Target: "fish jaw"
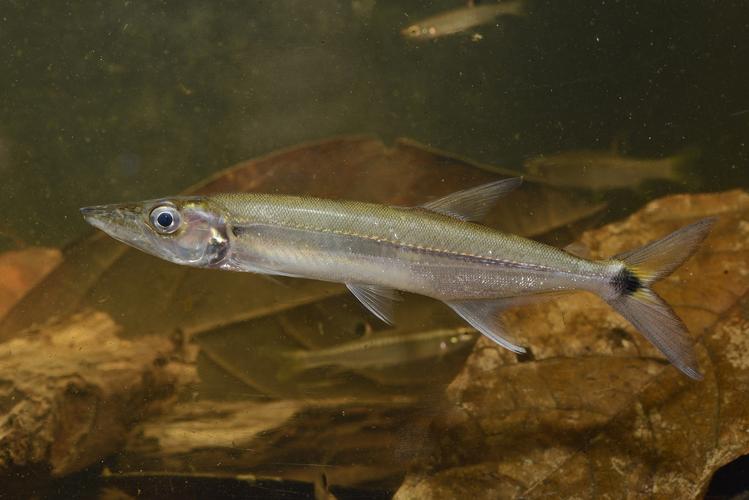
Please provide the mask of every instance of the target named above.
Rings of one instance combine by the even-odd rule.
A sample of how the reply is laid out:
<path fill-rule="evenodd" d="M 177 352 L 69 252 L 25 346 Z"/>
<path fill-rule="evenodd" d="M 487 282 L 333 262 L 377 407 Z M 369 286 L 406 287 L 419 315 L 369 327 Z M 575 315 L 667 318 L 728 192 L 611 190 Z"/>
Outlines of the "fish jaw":
<path fill-rule="evenodd" d="M 135 246 L 145 251 L 149 251 L 144 248 L 140 248 L 139 242 L 146 239 L 140 223 L 142 216 L 140 207 L 136 205 L 118 204 L 112 205 L 98 205 L 81 208 L 81 214 L 84 220 L 96 228 L 106 233 L 113 238 L 124 243 Z"/>
<path fill-rule="evenodd" d="M 159 249 L 155 246 L 144 222 L 145 217 L 142 205 L 134 204 L 110 204 L 85 207 L 81 208 L 80 211 L 86 222 L 117 240 L 151 254 L 160 256 Z"/>

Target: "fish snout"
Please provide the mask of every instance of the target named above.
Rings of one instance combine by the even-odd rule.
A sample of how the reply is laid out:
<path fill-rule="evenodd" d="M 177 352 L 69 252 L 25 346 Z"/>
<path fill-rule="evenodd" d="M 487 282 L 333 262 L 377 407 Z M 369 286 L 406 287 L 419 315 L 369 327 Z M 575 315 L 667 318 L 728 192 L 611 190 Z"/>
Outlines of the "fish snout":
<path fill-rule="evenodd" d="M 97 215 L 102 213 L 106 211 L 106 207 L 102 205 L 94 206 L 83 207 L 79 209 L 84 218 Z"/>
<path fill-rule="evenodd" d="M 113 211 L 112 208 L 102 205 L 91 206 L 80 208 L 80 211 L 86 222 L 95 226 L 97 222 L 102 223 L 106 220 L 112 218 Z"/>
<path fill-rule="evenodd" d="M 121 209 L 120 205 L 99 205 L 80 208 L 80 211 L 85 221 L 95 227 L 111 234 L 113 229 L 117 227 L 121 227 L 129 225 L 127 219 L 129 218 L 127 213 Z"/>

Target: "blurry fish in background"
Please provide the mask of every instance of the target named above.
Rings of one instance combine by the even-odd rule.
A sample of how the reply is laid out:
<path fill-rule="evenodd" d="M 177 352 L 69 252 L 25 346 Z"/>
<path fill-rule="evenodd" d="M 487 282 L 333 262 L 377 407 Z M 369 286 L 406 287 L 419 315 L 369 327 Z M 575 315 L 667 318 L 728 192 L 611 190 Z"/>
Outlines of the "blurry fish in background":
<path fill-rule="evenodd" d="M 281 355 L 289 361 L 279 374 L 279 378 L 286 378 L 316 367 L 331 366 L 347 369 L 380 368 L 443 356 L 462 349 L 472 346 L 479 334 L 475 329 L 465 326 L 431 330 L 416 333 L 399 335 L 375 335 L 323 349 L 309 350 L 301 350 L 283 353 Z"/>
<path fill-rule="evenodd" d="M 525 15 L 524 4 L 523 0 L 510 0 L 502 2 L 474 5 L 472 1 L 466 6 L 428 17 L 405 28 L 400 32 L 405 38 L 415 40 L 429 40 L 466 31 L 478 26 L 492 22 L 495 18 L 506 15 L 521 16 Z"/>
<path fill-rule="evenodd" d="M 558 153 L 550 155 L 541 155 L 527 160 L 524 164 L 525 172 L 535 180 L 558 187 L 576 187 L 600 190 L 638 187 L 644 181 L 660 179 L 675 182 L 686 182 L 688 178 L 688 167 L 699 158 L 699 149 L 689 148 L 669 157 L 652 159 L 623 156 L 614 151 L 600 151 L 584 150 Z"/>

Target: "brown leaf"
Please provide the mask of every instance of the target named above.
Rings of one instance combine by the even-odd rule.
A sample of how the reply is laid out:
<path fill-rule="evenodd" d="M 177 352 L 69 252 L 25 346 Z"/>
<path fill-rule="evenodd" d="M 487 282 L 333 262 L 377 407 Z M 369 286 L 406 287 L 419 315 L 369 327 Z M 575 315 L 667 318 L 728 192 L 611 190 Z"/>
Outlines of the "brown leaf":
<path fill-rule="evenodd" d="M 62 255 L 58 249 L 40 248 L 29 248 L 22 250 L 10 251 L 0 254 L 0 275 L 2 279 L 0 283 L 0 319 L 4 316 L 24 295 L 56 267 L 62 260 Z"/>
<path fill-rule="evenodd" d="M 202 455 L 190 447 L 188 464 L 180 461 L 191 442 L 168 433 L 187 426 L 195 439 L 201 434 L 194 424 L 195 413 L 171 422 L 162 421 L 152 428 L 166 431 L 158 438 L 160 458 L 134 445 L 142 469 L 164 458 L 163 469 L 185 474 L 192 471 L 223 472 L 217 461 L 262 472 L 266 463 L 275 462 L 273 471 L 290 478 L 317 479 L 317 470 L 293 463 L 300 458 L 331 467 L 329 478 L 338 485 L 397 478 L 405 464 L 425 454 L 424 428 L 435 411 L 442 389 L 459 368 L 465 354 L 412 364 L 405 358 L 400 366 L 343 373 L 326 370 L 282 384 L 276 375 L 279 367 L 267 353 L 289 348 L 321 348 L 356 338 L 361 323 L 383 335 L 406 335 L 437 326 L 442 327 L 459 322 L 446 308 L 427 299 L 411 297 L 397 328 L 387 331 L 337 285 L 302 280 L 270 279 L 262 276 L 191 269 L 155 259 L 99 234 L 66 250 L 65 261 L 15 307 L 0 326 L 0 337 L 11 340 L 4 344 L 25 355 L 7 365 L 53 396 L 31 392 L 31 386 L 13 382 L 24 391 L 23 404 L 12 409 L 40 418 L 47 431 L 31 437 L 28 431 L 10 430 L 14 442 L 42 443 L 36 448 L 57 450 L 50 456 L 12 449 L 11 459 L 18 464 L 49 463 L 57 475 L 76 470 L 118 447 L 119 439 L 149 398 L 132 401 L 130 395 L 149 390 L 145 383 L 155 377 L 181 383 L 182 394 L 215 398 L 296 397 L 298 402 L 287 402 L 287 417 L 280 416 L 271 403 L 241 402 L 236 410 L 223 415 L 215 427 L 228 426 L 225 435 L 237 438 L 236 425 L 248 410 L 257 417 L 257 425 L 238 439 L 254 450 L 247 455 L 228 448 Z M 187 192 L 266 191 L 367 200 L 400 205 L 415 205 L 456 190 L 496 179 L 496 175 L 467 162 L 405 140 L 388 147 L 371 137 L 352 137 L 305 145 L 233 167 Z M 488 223 L 523 234 L 537 234 L 568 225 L 602 208 L 575 195 L 529 184 L 496 207 Z M 29 353 L 39 340 L 28 327 L 49 322 L 52 318 L 67 318 L 61 339 L 75 329 L 77 335 L 98 334 L 81 344 L 75 342 L 52 351 L 53 366 L 34 365 L 34 370 L 20 363 L 37 363 Z M 178 374 L 170 362 L 165 372 L 153 368 L 158 351 L 170 345 L 166 336 L 180 331 L 183 338 L 198 338 L 200 383 L 196 388 L 191 365 Z M 81 312 L 92 308 L 106 313 L 119 323 L 105 332 L 87 323 Z M 59 387 L 41 378 L 44 372 L 86 397 L 54 399 Z M 96 362 L 101 354 L 120 360 L 111 364 Z M 130 383 L 126 377 L 139 373 L 146 376 Z M 209 408 L 235 404 L 212 401 Z M 132 392 L 119 394 L 108 383 Z M 207 441 L 196 440 L 194 446 L 202 447 Z M 209 441 L 218 434 L 203 433 Z M 116 401 L 125 396 L 125 407 Z M 25 336 L 13 338 L 24 328 Z M 74 420 L 73 413 L 87 417 Z"/>
<path fill-rule="evenodd" d="M 697 349 L 705 380 L 697 383 L 684 377 L 627 323 L 599 300 L 585 293 L 509 313 L 508 327 L 524 336 L 534 352 L 534 359 L 523 362 L 483 340 L 448 390 L 448 398 L 458 409 L 438 423 L 442 446 L 435 458 L 435 472 L 409 475 L 396 498 L 461 497 L 473 494 L 483 498 L 602 497 L 629 495 L 685 498 L 698 496 L 719 466 L 749 451 L 749 407 L 745 402 L 749 384 L 749 225 L 749 194 L 739 191 L 710 195 L 681 195 L 655 201 L 625 221 L 586 233 L 582 239 L 596 257 L 605 257 L 642 245 L 698 218 L 717 215 L 720 219 L 699 252 L 676 272 L 655 287 L 684 320 L 697 341 Z"/>
<path fill-rule="evenodd" d="M 234 380 L 238 392 L 283 395 L 299 392 L 277 383 L 275 366 L 264 356 L 268 349 L 315 347 L 355 339 L 354 330 L 342 328 L 335 316 L 354 322 L 372 322 L 370 314 L 352 300 L 339 285 L 306 280 L 272 279 L 259 275 L 195 269 L 174 265 L 130 248 L 100 233 L 68 249 L 64 263 L 19 303 L 0 324 L 0 338 L 10 338 L 23 328 L 90 308 L 107 312 L 122 325 L 122 336 L 169 335 L 178 330 L 189 337 L 203 333 L 199 338 L 203 349 L 201 374 L 220 380 L 216 389 Z M 237 165 L 186 191 L 190 194 L 229 191 L 258 191 L 365 200 L 401 205 L 415 205 L 459 189 L 496 179 L 498 175 L 469 161 L 432 150 L 407 139 L 387 148 L 379 139 L 363 136 L 337 138 L 295 147 Z M 601 203 L 594 203 L 564 191 L 528 184 L 499 203 L 487 222 L 524 235 L 544 233 L 590 216 L 602 208 Z M 402 373 L 367 373 L 355 383 L 344 380 L 350 391 L 373 391 L 373 378 L 407 381 L 424 372 L 419 366 L 411 366 Z M 328 309 L 323 319 L 328 336 L 321 344 L 317 330 L 297 318 L 322 316 L 321 307 Z M 266 319 L 271 315 L 309 305 L 307 312 L 295 313 L 288 318 Z M 395 334 L 417 330 L 414 322 L 400 325 Z M 315 389 L 300 389 L 306 392 L 336 391 L 326 384 Z M 420 307 L 426 312 L 442 308 L 429 303 Z M 332 296 L 338 296 L 322 306 L 315 305 Z M 286 330 L 296 322 L 296 333 Z"/>

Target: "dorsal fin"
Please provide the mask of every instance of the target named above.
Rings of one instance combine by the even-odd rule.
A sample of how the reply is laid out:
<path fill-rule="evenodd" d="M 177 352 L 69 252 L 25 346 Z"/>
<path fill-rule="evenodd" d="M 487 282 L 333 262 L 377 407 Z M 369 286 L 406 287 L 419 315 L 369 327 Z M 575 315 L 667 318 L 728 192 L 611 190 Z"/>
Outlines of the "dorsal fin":
<path fill-rule="evenodd" d="M 479 221 L 483 219 L 495 202 L 501 197 L 519 187 L 522 182 L 522 177 L 515 177 L 492 182 L 460 191 L 455 192 L 422 205 L 421 208 L 466 221 Z"/>

